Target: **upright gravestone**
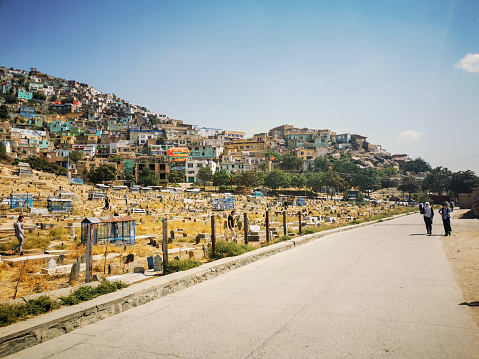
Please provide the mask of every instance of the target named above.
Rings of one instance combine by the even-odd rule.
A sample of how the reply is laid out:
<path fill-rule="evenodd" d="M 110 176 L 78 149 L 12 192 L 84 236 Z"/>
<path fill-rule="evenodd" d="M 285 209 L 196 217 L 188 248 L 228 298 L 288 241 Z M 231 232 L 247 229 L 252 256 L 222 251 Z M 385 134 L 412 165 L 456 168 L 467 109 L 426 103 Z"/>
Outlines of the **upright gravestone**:
<path fill-rule="evenodd" d="M 58 264 L 63 264 L 64 258 L 65 260 L 65 256 L 64 254 L 60 254 L 56 262 Z"/>
<path fill-rule="evenodd" d="M 134 261 L 134 254 L 131 253 L 127 255 L 126 260 L 126 264 L 130 263 Z"/>
<path fill-rule="evenodd" d="M 151 257 L 147 257 L 148 270 L 155 268 L 154 267 L 153 258 L 153 256 L 149 256 Z"/>
<path fill-rule="evenodd" d="M 79 261 L 75 261 L 77 262 L 73 263 L 70 274 L 69 282 L 70 284 L 74 281 L 79 281 L 80 272 L 80 268 L 81 264 Z"/>
<path fill-rule="evenodd" d="M 57 261 L 56 263 L 55 259 L 52 258 L 49 262 L 48 268 L 51 269 L 53 269 L 57 267 Z"/>
<path fill-rule="evenodd" d="M 162 256 L 158 254 L 159 255 L 154 256 L 153 259 L 153 267 L 154 271 L 163 271 L 163 260 Z"/>

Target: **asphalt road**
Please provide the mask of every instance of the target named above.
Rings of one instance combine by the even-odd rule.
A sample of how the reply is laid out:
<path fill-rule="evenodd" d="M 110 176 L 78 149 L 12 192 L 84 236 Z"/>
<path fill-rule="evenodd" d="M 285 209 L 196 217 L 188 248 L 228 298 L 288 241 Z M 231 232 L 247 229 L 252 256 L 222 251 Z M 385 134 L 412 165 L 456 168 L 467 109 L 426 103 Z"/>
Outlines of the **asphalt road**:
<path fill-rule="evenodd" d="M 240 268 L 187 289 L 93 324 L 13 355 L 19 358 L 284 358 L 479 358 L 479 331 L 470 314 L 468 307 L 460 304 L 464 301 L 440 242 L 441 226 L 436 222 L 433 236 L 426 236 L 422 216 L 415 214 L 391 221 L 331 235 Z"/>

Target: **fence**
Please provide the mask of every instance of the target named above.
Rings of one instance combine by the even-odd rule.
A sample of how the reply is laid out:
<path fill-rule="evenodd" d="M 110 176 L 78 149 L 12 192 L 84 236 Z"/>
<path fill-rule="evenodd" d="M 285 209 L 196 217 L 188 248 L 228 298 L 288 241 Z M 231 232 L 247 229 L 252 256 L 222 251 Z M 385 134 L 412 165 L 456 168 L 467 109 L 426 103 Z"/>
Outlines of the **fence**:
<path fill-rule="evenodd" d="M 88 241 L 92 241 L 93 245 L 100 245 L 110 243 L 120 245 L 135 245 L 135 219 L 130 216 L 114 216 L 112 217 L 86 217 L 81 223 L 81 242 L 84 243 Z"/>
<path fill-rule="evenodd" d="M 13 194 L 14 193 L 10 194 L 10 209 L 21 208 L 29 208 L 33 206 L 33 194 L 23 193 L 19 193 Z"/>

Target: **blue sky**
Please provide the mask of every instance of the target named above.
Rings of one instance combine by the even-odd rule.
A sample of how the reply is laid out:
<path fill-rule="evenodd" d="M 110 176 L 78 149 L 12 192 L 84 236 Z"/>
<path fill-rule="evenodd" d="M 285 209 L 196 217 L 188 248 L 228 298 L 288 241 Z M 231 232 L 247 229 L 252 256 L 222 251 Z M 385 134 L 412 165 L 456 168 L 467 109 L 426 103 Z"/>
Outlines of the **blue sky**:
<path fill-rule="evenodd" d="M 185 121 L 203 126 L 245 131 L 249 135 L 283 124 L 367 135 L 371 143 L 380 144 L 391 153 L 407 153 L 413 158 L 421 156 L 434 166 L 445 166 L 454 171 L 472 169 L 479 175 L 479 0 L 441 0 L 281 1 L 181 1 L 21 1 L 0 0 L 0 32 L 0 65 L 23 69 L 34 67 L 45 73 L 86 83 L 103 92 L 111 92 L 131 102 Z"/>

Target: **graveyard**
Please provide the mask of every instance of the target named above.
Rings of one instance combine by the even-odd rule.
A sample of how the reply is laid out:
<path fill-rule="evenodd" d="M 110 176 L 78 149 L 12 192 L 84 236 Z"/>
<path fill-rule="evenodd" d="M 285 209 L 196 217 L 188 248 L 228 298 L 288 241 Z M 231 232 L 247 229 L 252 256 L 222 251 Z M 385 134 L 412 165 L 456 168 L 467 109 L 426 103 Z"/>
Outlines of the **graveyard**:
<path fill-rule="evenodd" d="M 371 201 L 357 203 L 353 200 L 344 200 L 341 194 L 327 194 L 314 198 L 256 195 L 234 195 L 215 192 L 214 188 L 206 187 L 206 191 L 171 191 L 147 188 L 128 188 L 124 186 L 96 186 L 73 183 L 66 178 L 33 171 L 33 176 L 14 176 L 12 166 L 1 165 L 0 196 L 3 200 L 0 209 L 0 286 L 0 302 L 62 288 L 68 288 L 93 280 L 113 278 L 132 283 L 163 274 L 163 263 L 174 260 L 192 260 L 208 263 L 214 241 L 233 241 L 227 229 L 227 217 L 234 207 L 235 213 L 237 243 L 246 243 L 254 249 L 296 236 L 415 210 L 405 205 L 386 201 L 394 192 L 384 190 L 371 194 Z M 12 227 L 21 213 L 24 217 L 25 239 L 23 256 L 9 254 L 9 249 L 17 243 Z M 105 209 L 105 198 L 109 199 L 109 206 Z M 88 249 L 88 240 L 92 245 Z"/>

